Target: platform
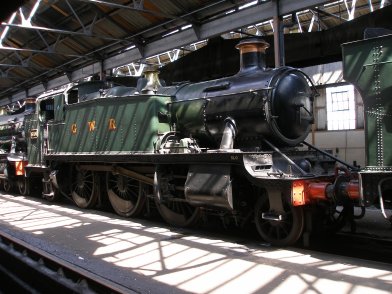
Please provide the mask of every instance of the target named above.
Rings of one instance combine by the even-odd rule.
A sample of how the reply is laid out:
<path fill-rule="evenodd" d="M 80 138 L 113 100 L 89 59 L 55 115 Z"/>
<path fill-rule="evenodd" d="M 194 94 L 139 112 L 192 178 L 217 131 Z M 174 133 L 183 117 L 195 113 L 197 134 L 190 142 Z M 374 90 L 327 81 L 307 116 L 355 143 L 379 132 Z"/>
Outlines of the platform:
<path fill-rule="evenodd" d="M 139 219 L 125 219 L 111 213 L 79 209 L 71 205 L 63 206 L 48 203 L 40 199 L 2 194 L 0 198 L 0 229 L 49 253 L 113 281 L 139 293 L 288 293 L 351 293 L 379 293 L 392 293 L 392 265 L 326 254 L 294 248 L 274 248 L 265 246 L 257 240 L 251 245 L 238 244 L 228 236 L 212 237 L 201 232 L 191 235 L 174 230 L 162 223 Z"/>

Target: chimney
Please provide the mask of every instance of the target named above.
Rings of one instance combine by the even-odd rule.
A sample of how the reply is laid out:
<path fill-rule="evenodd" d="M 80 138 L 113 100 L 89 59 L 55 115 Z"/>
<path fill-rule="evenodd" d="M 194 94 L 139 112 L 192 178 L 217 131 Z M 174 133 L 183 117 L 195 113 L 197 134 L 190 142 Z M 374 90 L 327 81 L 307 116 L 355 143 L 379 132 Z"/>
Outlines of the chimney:
<path fill-rule="evenodd" d="M 265 52 L 268 47 L 269 49 L 269 43 L 259 38 L 251 38 L 245 39 L 240 41 L 235 47 L 240 50 L 240 70 L 238 74 L 246 73 L 250 71 L 257 70 L 264 70 L 266 66 L 265 59 Z"/>

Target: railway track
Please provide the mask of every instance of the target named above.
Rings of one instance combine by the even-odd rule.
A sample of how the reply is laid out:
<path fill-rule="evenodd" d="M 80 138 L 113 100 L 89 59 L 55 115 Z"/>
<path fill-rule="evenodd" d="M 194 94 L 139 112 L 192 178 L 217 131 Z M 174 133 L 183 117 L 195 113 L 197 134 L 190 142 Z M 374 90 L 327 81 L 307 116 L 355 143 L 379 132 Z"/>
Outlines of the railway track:
<path fill-rule="evenodd" d="M 137 292 L 96 275 L 93 273 L 76 267 L 70 263 L 60 259 L 11 236 L 4 232 L 0 231 L 0 278 L 1 282 L 0 289 L 0 293 L 105 293 L 137 293 Z"/>
<path fill-rule="evenodd" d="M 309 249 L 336 255 L 340 255 L 344 256 L 364 259 L 392 264 L 392 237 L 390 238 L 380 237 L 375 235 L 341 232 L 331 236 L 320 238 L 319 239 L 315 237 L 311 240 L 311 245 Z"/>

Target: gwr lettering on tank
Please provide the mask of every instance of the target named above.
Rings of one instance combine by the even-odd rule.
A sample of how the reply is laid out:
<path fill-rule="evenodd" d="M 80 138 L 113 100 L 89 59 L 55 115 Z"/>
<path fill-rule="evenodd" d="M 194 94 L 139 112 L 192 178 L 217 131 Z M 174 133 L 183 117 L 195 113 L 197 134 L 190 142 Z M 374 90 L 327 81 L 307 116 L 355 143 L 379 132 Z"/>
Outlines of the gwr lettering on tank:
<path fill-rule="evenodd" d="M 108 121 L 108 130 L 113 131 L 117 129 L 115 119 L 111 118 Z M 95 131 L 96 127 L 96 121 L 89 121 L 88 120 L 87 125 L 89 132 L 91 132 Z M 73 123 L 70 128 L 71 134 L 77 134 L 78 128 L 76 123 Z"/>

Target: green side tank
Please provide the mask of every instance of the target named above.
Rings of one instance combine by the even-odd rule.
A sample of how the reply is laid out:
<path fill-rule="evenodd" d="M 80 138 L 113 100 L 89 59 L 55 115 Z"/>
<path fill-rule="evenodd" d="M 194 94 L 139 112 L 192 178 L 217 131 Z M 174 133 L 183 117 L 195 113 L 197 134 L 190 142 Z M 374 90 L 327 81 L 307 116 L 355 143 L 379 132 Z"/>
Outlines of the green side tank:
<path fill-rule="evenodd" d="M 158 121 L 157 113 L 166 111 L 166 104 L 170 101 L 170 97 L 166 96 L 134 95 L 136 96 L 112 97 L 100 98 L 88 101 L 67 105 L 64 112 L 64 117 L 60 117 L 52 123 L 47 124 L 49 129 L 48 153 L 54 154 L 59 153 L 113 153 L 126 152 L 130 153 L 141 152 L 154 152 L 154 142 L 156 142 L 159 134 L 169 131 L 169 125 Z"/>

